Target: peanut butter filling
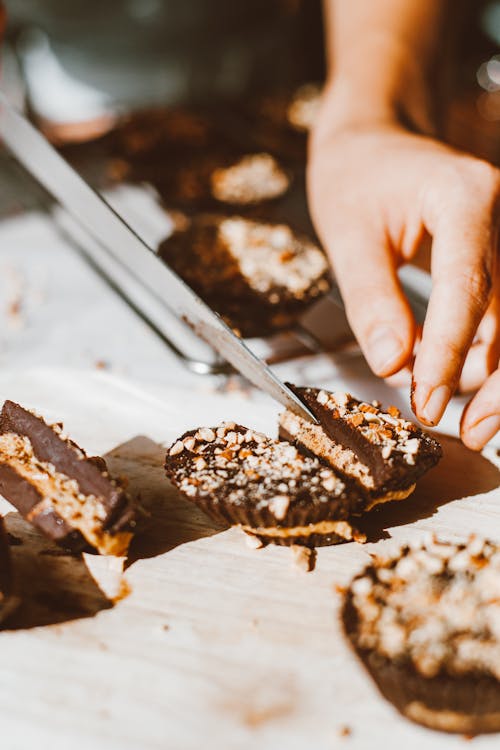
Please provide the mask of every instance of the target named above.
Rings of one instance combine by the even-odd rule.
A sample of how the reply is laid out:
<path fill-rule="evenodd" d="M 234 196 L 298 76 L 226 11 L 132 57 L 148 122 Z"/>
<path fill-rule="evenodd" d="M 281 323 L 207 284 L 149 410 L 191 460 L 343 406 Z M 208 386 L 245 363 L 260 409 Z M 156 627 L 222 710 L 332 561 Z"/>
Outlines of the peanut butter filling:
<path fill-rule="evenodd" d="M 476 714 L 470 715 L 463 713 L 447 710 L 433 709 L 418 701 L 412 701 L 405 707 L 404 712 L 407 717 L 416 722 L 429 727 L 443 731 L 467 734 L 479 731 L 484 732 L 494 732 L 500 730 L 500 712 L 490 712 L 482 714 Z"/>
<path fill-rule="evenodd" d="M 121 532 L 113 536 L 101 528 L 107 516 L 107 511 L 100 499 L 93 495 L 85 495 L 81 493 L 77 481 L 57 471 L 51 463 L 40 461 L 36 456 L 29 438 L 11 433 L 0 434 L 0 462 L 8 465 L 21 477 L 30 483 L 37 491 L 41 499 L 32 509 L 26 518 L 33 522 L 38 515 L 52 509 L 73 528 L 79 531 L 90 544 L 103 554 L 125 555 L 132 536 L 130 532 Z"/>
<path fill-rule="evenodd" d="M 356 479 L 367 489 L 373 489 L 374 481 L 367 466 L 360 462 L 352 450 L 334 442 L 327 437 L 321 426 L 309 423 L 304 419 L 290 411 L 286 410 L 280 417 L 280 424 L 293 438 L 298 440 L 315 455 L 329 462 L 331 466 Z"/>
<path fill-rule="evenodd" d="M 325 521 L 309 524 L 305 526 L 285 527 L 253 527 L 245 525 L 241 526 L 242 530 L 248 533 L 261 536 L 285 538 L 294 537 L 307 537 L 316 534 L 327 535 L 332 533 L 337 535 L 348 541 L 354 540 L 360 542 L 366 542 L 366 536 L 359 532 L 346 521 Z"/>
<path fill-rule="evenodd" d="M 377 505 L 388 502 L 392 501 L 396 501 L 405 499 L 411 495 L 415 489 L 416 485 L 415 483 L 406 488 L 402 490 L 393 490 L 381 495 L 372 498 L 370 502 L 366 507 L 366 511 L 370 510 Z"/>

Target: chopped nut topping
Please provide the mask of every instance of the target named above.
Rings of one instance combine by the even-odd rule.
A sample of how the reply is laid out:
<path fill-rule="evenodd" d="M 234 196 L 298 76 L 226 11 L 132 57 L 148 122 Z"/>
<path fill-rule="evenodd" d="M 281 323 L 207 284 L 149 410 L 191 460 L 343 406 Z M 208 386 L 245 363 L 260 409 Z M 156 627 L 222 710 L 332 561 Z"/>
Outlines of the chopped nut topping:
<path fill-rule="evenodd" d="M 311 572 L 314 570 L 316 561 L 316 550 L 299 545 L 291 545 L 291 549 L 293 556 L 293 562 L 296 567 L 305 572 Z"/>
<path fill-rule="evenodd" d="M 401 453 L 408 464 L 414 463 L 413 457 L 419 453 L 421 445 L 421 437 L 416 437 L 417 428 L 410 422 L 402 418 L 398 409 L 392 405 L 386 412 L 382 411 L 379 402 L 368 403 L 359 401 L 348 394 L 330 393 L 321 389 L 316 396 L 317 402 L 331 412 L 332 418 L 343 419 L 360 431 L 363 436 L 372 443 L 382 446 L 384 459 L 389 460 L 394 451 Z"/>
<path fill-rule="evenodd" d="M 403 548 L 398 557 L 385 560 L 377 559 L 351 583 L 350 595 L 357 617 L 355 632 L 351 634 L 360 649 L 374 651 L 389 659 L 409 659 L 422 676 L 430 678 L 443 671 L 453 676 L 487 673 L 500 680 L 500 549 L 494 543 L 471 537 L 467 543 L 460 544 L 432 539 L 423 546 Z"/>
<path fill-rule="evenodd" d="M 269 509 L 275 516 L 279 520 L 283 520 L 290 504 L 290 497 L 287 495 L 279 495 L 271 499 L 269 503 Z"/>
<path fill-rule="evenodd" d="M 209 428 L 201 428 L 198 432 L 195 437 L 200 440 L 203 440 L 207 442 L 212 442 L 216 436 L 213 430 Z"/>
<path fill-rule="evenodd" d="M 327 503 L 336 498 L 341 509 L 339 520 L 345 518 L 354 504 L 361 500 L 357 493 L 348 492 L 345 483 L 330 469 L 324 466 L 318 459 L 303 455 L 290 443 L 271 439 L 257 432 L 231 424 L 231 429 L 224 425 L 213 428 L 201 428 L 192 435 L 183 437 L 178 441 L 186 447 L 188 442 L 191 447 L 187 456 L 169 453 L 166 466 L 168 475 L 181 490 L 189 496 L 209 497 L 217 504 L 223 497 L 225 502 L 241 505 L 251 503 L 255 510 L 267 508 L 277 520 L 284 520 L 292 503 L 299 499 L 302 504 L 305 500 L 313 505 Z"/>
<path fill-rule="evenodd" d="M 290 183 L 289 179 L 274 157 L 266 153 L 243 156 L 238 162 L 228 167 L 215 169 L 211 177 L 211 193 L 218 200 L 229 204 L 247 205 L 276 198 L 285 193 Z"/>
<path fill-rule="evenodd" d="M 180 453 L 184 450 L 184 444 L 182 441 L 178 440 L 173 445 L 170 449 L 169 454 L 172 456 L 176 455 Z"/>

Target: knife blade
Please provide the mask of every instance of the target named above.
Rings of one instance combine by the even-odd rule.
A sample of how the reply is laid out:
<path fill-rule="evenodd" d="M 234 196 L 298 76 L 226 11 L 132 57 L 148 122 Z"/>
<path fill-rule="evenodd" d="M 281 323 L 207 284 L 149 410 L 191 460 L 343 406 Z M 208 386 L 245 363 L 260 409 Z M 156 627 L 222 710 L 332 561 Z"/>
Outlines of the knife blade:
<path fill-rule="evenodd" d="M 252 383 L 283 405 L 310 421 L 316 422 L 315 417 L 293 392 L 238 338 L 217 313 L 213 312 L 178 276 L 161 261 L 152 249 L 101 196 L 89 186 L 25 117 L 13 109 L 4 93 L 0 89 L 0 134 L 4 144 L 12 154 L 43 187 L 121 264 L 154 296 L 163 301 L 176 317 L 189 325 L 197 335 L 218 352 Z"/>

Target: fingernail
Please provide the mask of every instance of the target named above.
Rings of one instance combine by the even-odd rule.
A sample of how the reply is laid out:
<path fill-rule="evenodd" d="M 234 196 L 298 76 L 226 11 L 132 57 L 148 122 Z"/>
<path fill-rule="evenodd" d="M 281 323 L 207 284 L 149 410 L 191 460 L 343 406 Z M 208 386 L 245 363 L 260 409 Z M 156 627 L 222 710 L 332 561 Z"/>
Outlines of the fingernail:
<path fill-rule="evenodd" d="M 488 443 L 500 429 L 500 415 L 492 415 L 481 420 L 467 430 L 467 444 L 473 444 L 474 447 L 481 448 Z"/>
<path fill-rule="evenodd" d="M 429 425 L 436 425 L 440 420 L 451 397 L 451 390 L 447 385 L 443 384 L 434 388 L 426 386 L 422 384 L 418 384 L 414 390 L 413 397 L 414 410 L 420 420 Z"/>
<path fill-rule="evenodd" d="M 376 374 L 382 375 L 390 373 L 395 364 L 401 356 L 402 350 L 402 344 L 391 328 L 384 326 L 375 330 L 369 338 L 367 346 L 367 358 L 370 366 Z"/>

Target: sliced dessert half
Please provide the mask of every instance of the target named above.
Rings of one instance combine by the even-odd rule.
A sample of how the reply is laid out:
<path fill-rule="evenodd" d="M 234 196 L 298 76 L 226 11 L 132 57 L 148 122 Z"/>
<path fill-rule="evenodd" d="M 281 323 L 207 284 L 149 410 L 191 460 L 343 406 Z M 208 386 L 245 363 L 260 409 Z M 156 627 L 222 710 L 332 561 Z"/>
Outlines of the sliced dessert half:
<path fill-rule="evenodd" d="M 125 555 L 128 548 L 135 524 L 135 514 L 132 502 L 119 482 L 109 476 L 103 459 L 90 458 L 73 442 L 63 436 L 60 425 L 47 425 L 44 420 L 12 401 L 6 401 L 0 415 L 0 492 L 23 516 L 56 542 L 73 550 L 80 550 L 90 546 L 104 554 Z"/>
<path fill-rule="evenodd" d="M 280 417 L 280 438 L 293 442 L 300 449 L 318 457 L 325 463 L 356 481 L 369 493 L 371 500 L 368 507 L 384 502 L 408 497 L 414 489 L 416 481 L 439 461 L 442 455 L 442 449 L 438 442 L 402 416 L 397 408 L 391 406 L 385 411 L 379 402 L 363 402 L 344 392 L 331 392 L 321 389 L 289 385 L 315 415 L 319 424 L 314 425 L 287 409 Z"/>

